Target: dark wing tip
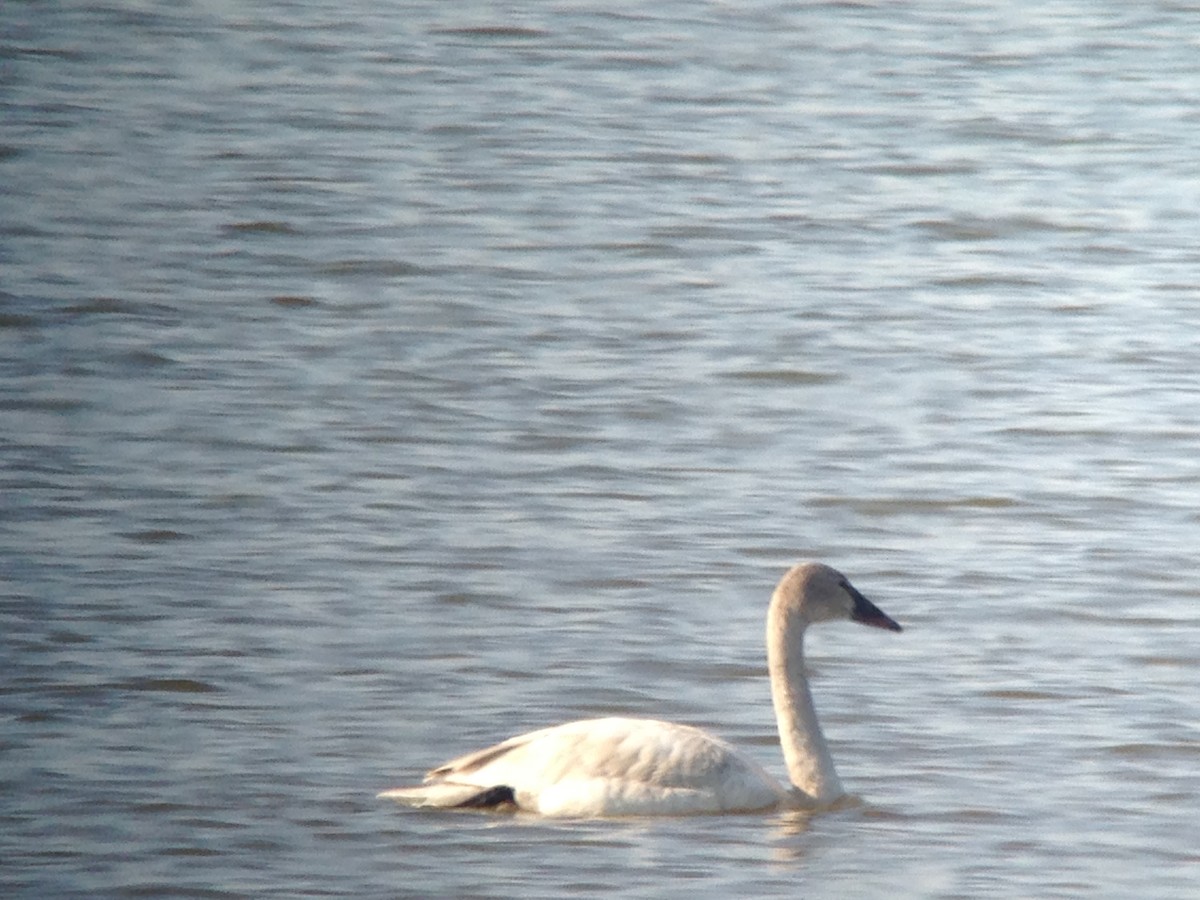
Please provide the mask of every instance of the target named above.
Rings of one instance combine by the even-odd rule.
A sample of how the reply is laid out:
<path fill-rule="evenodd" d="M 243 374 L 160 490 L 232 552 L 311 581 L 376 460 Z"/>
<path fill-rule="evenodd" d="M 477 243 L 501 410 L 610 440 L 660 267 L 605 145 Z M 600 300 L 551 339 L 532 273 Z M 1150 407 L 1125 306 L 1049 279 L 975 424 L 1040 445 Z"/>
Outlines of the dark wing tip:
<path fill-rule="evenodd" d="M 514 789 L 506 785 L 497 785 L 483 790 L 476 794 L 456 804 L 456 808 L 464 808 L 479 809 L 500 807 L 508 805 L 515 806 L 516 802 Z"/>

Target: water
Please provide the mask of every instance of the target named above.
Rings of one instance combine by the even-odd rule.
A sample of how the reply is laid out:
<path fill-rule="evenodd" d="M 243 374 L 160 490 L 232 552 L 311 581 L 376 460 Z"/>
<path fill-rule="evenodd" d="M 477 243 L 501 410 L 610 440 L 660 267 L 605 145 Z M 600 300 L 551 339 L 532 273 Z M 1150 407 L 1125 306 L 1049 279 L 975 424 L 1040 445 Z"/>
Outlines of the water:
<path fill-rule="evenodd" d="M 1192 897 L 1197 870 L 1197 532 L 1200 396 L 1196 388 L 1200 25 L 1188 4 L 641 4 L 163 4 L 7 3 L 0 49 L 0 317 L 3 605 L 0 758 L 0 888 L 10 897 L 616 896 Z M 766 597 L 784 567 L 805 556 L 832 561 L 907 629 L 901 636 L 835 625 L 812 635 L 813 688 L 845 783 L 860 801 L 828 814 L 575 824 L 404 811 L 373 797 L 450 756 L 524 729 L 595 713 L 648 714 L 701 724 L 739 743 L 780 774 L 760 644 Z"/>

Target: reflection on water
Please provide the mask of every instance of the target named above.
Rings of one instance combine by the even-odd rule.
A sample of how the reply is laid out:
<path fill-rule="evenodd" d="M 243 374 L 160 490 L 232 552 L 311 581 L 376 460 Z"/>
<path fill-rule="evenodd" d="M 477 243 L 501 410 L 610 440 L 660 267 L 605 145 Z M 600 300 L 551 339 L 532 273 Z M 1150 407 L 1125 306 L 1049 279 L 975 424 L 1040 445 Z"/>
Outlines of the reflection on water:
<path fill-rule="evenodd" d="M 4 581 L 0 881 L 6 896 L 681 895 L 1192 896 L 1195 821 L 1195 438 L 1195 66 L 1185 10 L 1158 6 L 1082 9 L 805 6 L 493 9 L 478 5 L 211 8 L 145 3 L 135 8 L 32 4 L 6 9 L 0 144 L 0 314 Z M 693 722 L 730 739 L 781 772 L 765 674 L 762 625 L 771 584 L 800 557 L 827 558 L 907 626 L 895 643 L 834 626 L 812 637 L 813 692 L 843 780 L 862 804 L 817 815 L 580 824 L 400 812 L 373 794 L 456 752 L 569 718 L 618 713 Z"/>
<path fill-rule="evenodd" d="M 813 813 L 800 810 L 787 810 L 778 815 L 774 824 L 774 832 L 772 842 L 772 860 L 781 863 L 803 863 L 811 848 L 806 839 L 813 819 Z"/>

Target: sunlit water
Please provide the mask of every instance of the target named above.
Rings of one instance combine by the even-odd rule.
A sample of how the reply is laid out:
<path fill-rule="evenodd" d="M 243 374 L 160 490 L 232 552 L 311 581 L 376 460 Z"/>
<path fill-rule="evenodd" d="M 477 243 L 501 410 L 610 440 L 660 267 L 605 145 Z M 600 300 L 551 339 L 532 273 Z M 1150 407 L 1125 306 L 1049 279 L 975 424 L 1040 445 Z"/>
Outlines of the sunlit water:
<path fill-rule="evenodd" d="M 1200 267 L 1200 20 L 1186 4 L 531 4 L 511 12 L 485 4 L 54 4 L 6 3 L 0 50 L 0 458 L 3 579 L 0 763 L 0 887 L 8 897 L 607 896 L 1194 897 L 1200 867 L 1198 580 Z M 762 620 L 771 587 L 787 565 L 809 556 L 835 563 L 907 629 L 900 635 L 832 624 L 811 635 L 814 689 L 843 779 L 859 800 L 813 819 L 774 815 L 629 822 L 564 823 L 402 810 L 373 796 L 464 750 L 564 718 L 613 713 L 654 715 L 709 726 L 782 774 L 765 681 Z"/>

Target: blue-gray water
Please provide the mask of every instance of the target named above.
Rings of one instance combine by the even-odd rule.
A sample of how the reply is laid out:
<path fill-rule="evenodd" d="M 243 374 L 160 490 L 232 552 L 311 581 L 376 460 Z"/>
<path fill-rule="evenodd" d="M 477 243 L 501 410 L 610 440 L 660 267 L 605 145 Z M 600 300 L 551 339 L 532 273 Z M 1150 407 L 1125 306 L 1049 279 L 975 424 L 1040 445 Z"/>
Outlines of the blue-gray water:
<path fill-rule="evenodd" d="M 145 3 L 6 2 L 0 15 L 0 562 L 0 888 L 6 897 L 922 897 L 1193 897 L 1200 868 L 1200 574 L 1200 387 L 1200 9 L 1189 3 L 439 3 Z M 646 714 L 701 724 L 741 744 L 781 775 L 764 672 L 761 625 L 770 588 L 788 563 L 808 556 L 833 562 L 907 629 L 900 636 L 838 624 L 812 634 L 813 688 L 844 780 L 862 803 L 809 820 L 774 815 L 635 822 L 562 823 L 406 811 L 373 797 L 450 756 L 527 728 L 599 713 Z"/>

